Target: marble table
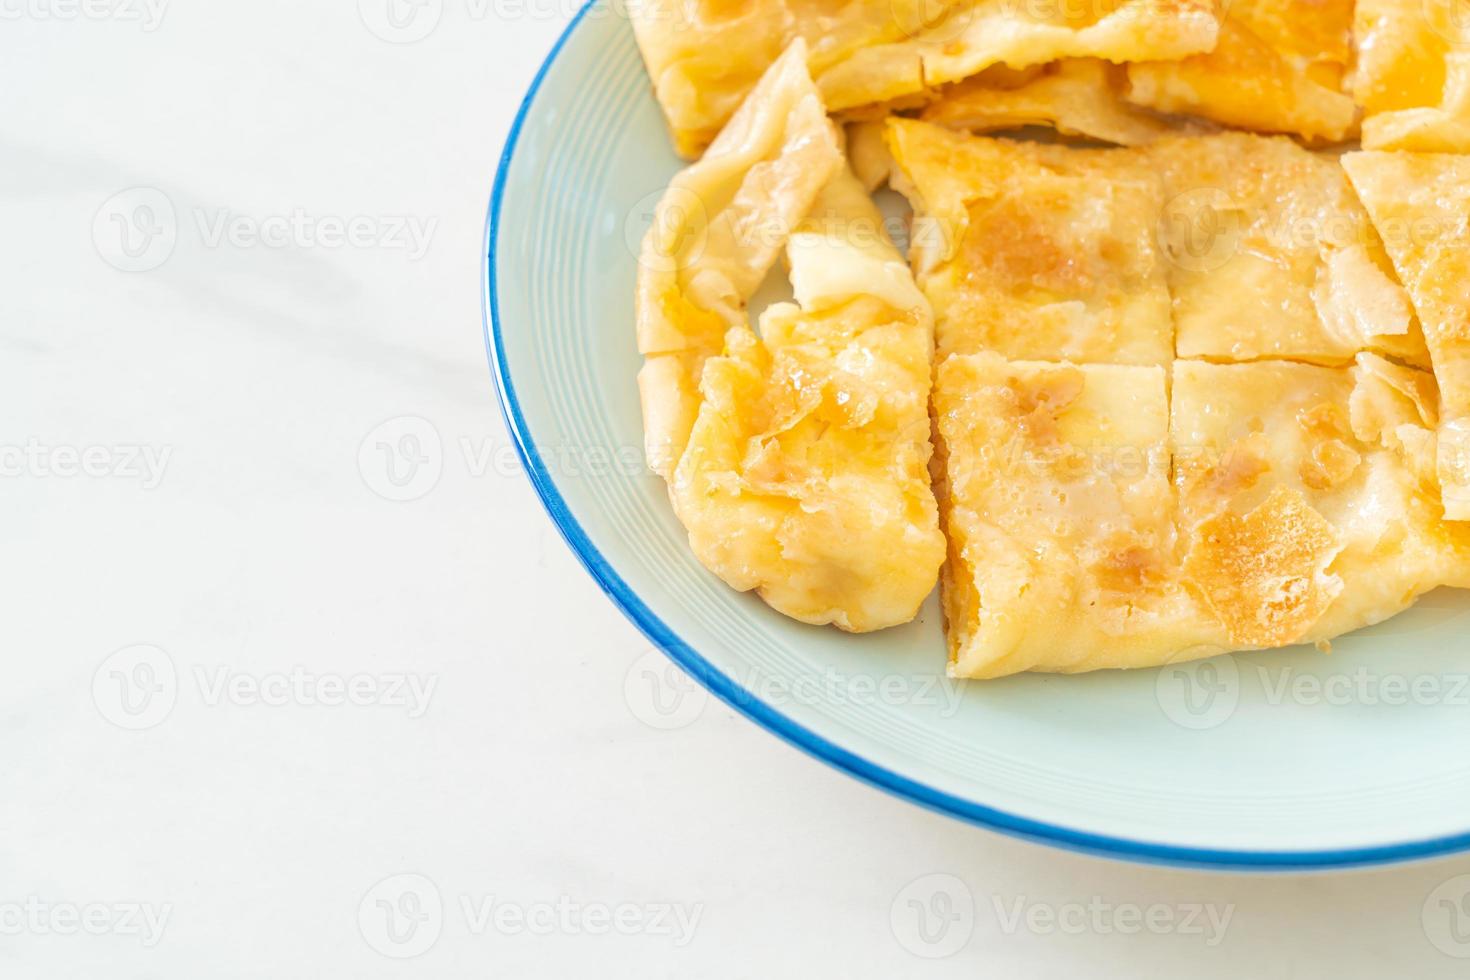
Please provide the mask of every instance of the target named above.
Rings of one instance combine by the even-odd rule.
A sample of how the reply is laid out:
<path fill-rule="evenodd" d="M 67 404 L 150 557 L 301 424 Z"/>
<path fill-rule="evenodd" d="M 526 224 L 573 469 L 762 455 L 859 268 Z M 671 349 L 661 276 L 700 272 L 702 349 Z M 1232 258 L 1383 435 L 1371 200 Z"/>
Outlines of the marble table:
<path fill-rule="evenodd" d="M 253 0 L 0 0 L 0 200 L 0 527 L 6 648 L 0 695 L 0 972 L 7 980 L 496 977 L 1461 977 L 1470 929 L 1438 904 L 1470 859 L 1335 876 L 1223 876 L 1116 864 L 1011 841 L 891 799 L 818 764 L 694 691 L 676 717 L 649 714 L 638 684 L 659 657 L 576 566 L 520 473 L 497 409 L 481 342 L 481 240 L 494 164 L 522 92 L 572 12 L 575 0 Z"/>

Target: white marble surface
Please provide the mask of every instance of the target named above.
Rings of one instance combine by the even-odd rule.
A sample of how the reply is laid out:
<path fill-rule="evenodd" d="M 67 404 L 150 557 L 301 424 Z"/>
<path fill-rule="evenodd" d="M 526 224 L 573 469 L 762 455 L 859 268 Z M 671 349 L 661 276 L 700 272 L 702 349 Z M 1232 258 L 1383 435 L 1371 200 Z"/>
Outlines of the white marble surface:
<path fill-rule="evenodd" d="M 414 44 L 384 41 L 383 1 L 0 0 L 0 198 L 0 450 L 6 670 L 0 698 L 5 763 L 0 788 L 0 977 L 13 978 L 573 977 L 1454 977 L 1468 969 L 1434 889 L 1470 868 L 1470 859 L 1347 875 L 1258 878 L 1150 869 L 1073 856 L 1001 838 L 881 795 L 825 768 L 713 703 L 676 731 L 650 728 L 625 700 L 625 679 L 649 648 L 573 562 L 511 459 L 480 343 L 480 238 L 493 167 L 519 98 L 571 12 L 574 0 L 420 0 L 434 28 Z M 959 895 L 949 932 L 926 945 L 908 901 Z M 393 484 L 379 441 L 429 459 L 414 483 Z M 1229 925 L 1184 921 L 1199 903 Z M 1131 919 L 1157 904 L 1157 933 Z"/>

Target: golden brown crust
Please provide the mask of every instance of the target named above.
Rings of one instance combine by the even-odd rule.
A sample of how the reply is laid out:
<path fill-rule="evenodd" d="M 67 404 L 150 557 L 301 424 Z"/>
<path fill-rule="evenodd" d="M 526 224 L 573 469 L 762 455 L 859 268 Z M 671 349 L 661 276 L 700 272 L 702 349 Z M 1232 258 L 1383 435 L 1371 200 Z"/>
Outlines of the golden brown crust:
<path fill-rule="evenodd" d="M 1326 572 L 1341 546 L 1331 525 L 1299 493 L 1279 484 L 1261 504 L 1243 516 L 1227 511 L 1200 523 L 1193 529 L 1192 544 L 1183 566 L 1183 581 L 1197 591 L 1226 628 L 1231 642 L 1242 648 L 1283 646 L 1302 640 L 1342 591 L 1342 581 Z"/>
<path fill-rule="evenodd" d="M 977 133 L 1037 126 L 1051 127 L 1063 135 L 1083 137 L 1126 146 L 1143 145 L 1176 131 L 1169 123 L 1126 102 L 1123 95 L 1127 77 L 1123 68 L 1098 59 L 1070 59 L 1024 73 L 1000 65 L 939 91 L 920 116 L 923 120 L 952 129 Z"/>
<path fill-rule="evenodd" d="M 1032 66 L 1067 58 L 1097 58 L 1115 62 L 1176 58 L 1211 49 L 1219 31 L 1212 0 L 1103 0 L 1081 11 L 1075 5 L 988 0 L 854 0 L 839 4 L 809 0 L 641 0 L 629 9 L 638 42 L 680 154 L 696 157 L 728 119 L 765 70 L 794 39 L 807 42 L 811 70 L 830 109 L 834 112 L 911 99 L 943 84 L 960 81 L 994 65 Z"/>
<path fill-rule="evenodd" d="M 942 513 L 951 548 L 942 584 L 953 674 L 980 679 L 1026 670 L 1071 671 L 1151 665 L 1224 650 L 1228 641 L 1222 628 L 1181 585 L 1178 569 L 1174 494 L 1169 485 L 1168 410 L 1164 373 L 1159 367 L 1008 361 L 994 353 L 951 356 L 940 364 L 935 389 Z"/>
<path fill-rule="evenodd" d="M 1313 0 L 1307 3 L 1284 0 L 1231 0 L 1226 6 L 1218 43 L 1211 51 L 1179 60 L 1135 64 L 1128 67 L 1129 101 L 1163 112 L 1194 115 L 1228 125 L 1261 132 L 1290 133 L 1321 141 L 1338 142 L 1351 135 L 1356 127 L 1357 110 L 1351 98 L 1340 90 L 1351 55 L 1350 34 L 1354 0 Z"/>
<path fill-rule="evenodd" d="M 1434 456 L 1437 394 L 1432 376 L 1384 356 L 1427 362 L 1423 333 L 1381 241 L 1338 164 L 1285 140 L 1238 135 L 1168 138 L 1139 149 L 1084 150 L 961 136 L 917 121 L 893 120 L 887 129 L 899 186 L 915 205 L 916 269 L 937 310 L 940 362 L 935 401 L 942 452 L 941 504 L 951 544 L 944 588 L 954 673 L 983 678 L 1027 669 L 1069 671 L 1167 662 L 1216 650 L 1322 640 L 1397 613 L 1428 589 L 1470 579 L 1470 536 L 1446 528 L 1440 492 L 1424 461 Z M 1091 313 L 1122 277 L 1118 245 L 1090 250 L 1079 232 L 1070 180 L 1090 174 L 1094 200 L 1116 201 L 1146 183 L 1151 172 L 1172 200 L 1204 190 L 1206 207 L 1236 222 L 1224 260 L 1178 250 L 1167 206 L 1138 194 L 1126 208 L 1163 237 L 1180 352 L 1227 362 L 1158 357 L 1173 366 L 1173 397 L 1156 400 L 1172 417 L 1167 450 L 1175 482 L 1125 518 L 1073 511 L 1080 500 L 1116 500 L 1117 485 L 1098 473 L 1097 448 L 1121 452 L 1116 433 L 1141 417 L 1124 401 L 1105 413 L 1114 432 L 1082 441 L 1076 420 L 1093 404 L 1150 387 L 1141 377 L 1120 381 L 1115 341 L 1070 365 L 1019 359 L 1016 352 L 1056 359 L 1061 342 L 1047 334 L 1044 310 L 1059 299 L 1076 299 Z M 1155 444 L 1136 434 L 1132 446 Z"/>
<path fill-rule="evenodd" d="M 1160 365 L 1173 358 L 1172 325 L 1165 267 L 1155 243 L 1155 229 L 1164 191 L 1156 175 L 1129 157 L 960 135 L 927 123 L 893 119 L 887 136 L 902 177 L 898 184 L 918 212 L 911 254 L 919 281 L 936 310 L 939 357 L 991 349 L 1017 360 L 1065 360 Z"/>
<path fill-rule="evenodd" d="M 1180 357 L 1232 361 L 1280 358 L 1346 366 L 1360 350 L 1375 350 L 1427 367 L 1427 352 L 1374 229 L 1337 161 L 1305 150 L 1288 138 L 1225 133 L 1161 140 L 1143 151 L 1163 176 L 1167 198 L 1159 226 L 1168 265 Z"/>

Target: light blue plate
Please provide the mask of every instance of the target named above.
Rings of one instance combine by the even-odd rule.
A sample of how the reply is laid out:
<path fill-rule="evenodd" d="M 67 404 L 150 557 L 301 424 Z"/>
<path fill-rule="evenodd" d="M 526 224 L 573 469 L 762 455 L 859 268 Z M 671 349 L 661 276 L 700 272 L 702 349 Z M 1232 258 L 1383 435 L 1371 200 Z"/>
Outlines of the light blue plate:
<path fill-rule="evenodd" d="M 945 650 L 935 603 L 911 626 L 859 638 L 800 625 L 725 587 L 693 560 L 658 479 L 643 471 L 632 308 L 636 249 L 660 191 L 678 167 L 625 17 L 599 1 L 582 10 L 537 77 L 509 137 L 493 193 L 488 228 L 487 344 L 508 423 L 548 512 L 593 576 L 642 631 L 715 694 L 791 743 L 857 777 L 922 804 L 1009 834 L 1085 851 L 1163 863 L 1260 868 L 1327 867 L 1402 860 L 1470 848 L 1470 603 L 1448 591 L 1431 595 L 1412 613 L 1340 641 L 1330 657 L 1310 649 L 1223 658 L 1187 668 L 1063 677 L 1037 675 L 965 686 L 942 681 Z"/>

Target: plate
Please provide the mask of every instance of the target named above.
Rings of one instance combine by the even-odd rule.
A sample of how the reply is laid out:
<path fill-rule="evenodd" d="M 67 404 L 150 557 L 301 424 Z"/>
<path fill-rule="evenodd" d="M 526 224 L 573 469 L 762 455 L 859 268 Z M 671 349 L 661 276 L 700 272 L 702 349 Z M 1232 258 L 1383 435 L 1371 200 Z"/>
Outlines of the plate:
<path fill-rule="evenodd" d="M 492 195 L 487 232 L 486 342 L 505 415 L 527 472 L 562 534 L 605 592 L 658 647 L 719 698 L 797 747 L 879 788 L 991 829 L 1056 846 L 1148 862 L 1235 868 L 1309 868 L 1386 863 L 1470 848 L 1470 604 L 1461 593 L 1435 592 L 1408 614 L 1339 640 L 1329 656 L 1310 648 L 1235 656 L 1159 670 L 1063 676 L 1031 675 L 969 685 L 945 679 L 941 620 L 933 598 L 912 625 L 862 637 L 798 624 L 726 586 L 694 561 L 659 480 L 642 465 L 633 305 L 637 248 L 666 182 L 679 169 L 621 5 L 593 2 L 580 11 L 535 79 L 508 139 Z"/>

